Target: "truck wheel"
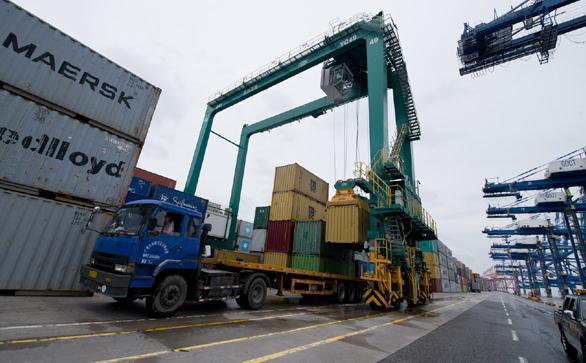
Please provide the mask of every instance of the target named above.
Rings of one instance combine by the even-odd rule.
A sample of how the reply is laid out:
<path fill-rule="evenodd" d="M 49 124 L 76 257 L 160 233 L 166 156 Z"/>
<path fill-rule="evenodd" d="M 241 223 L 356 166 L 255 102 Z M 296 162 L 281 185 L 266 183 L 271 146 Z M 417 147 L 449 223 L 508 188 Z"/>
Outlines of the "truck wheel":
<path fill-rule="evenodd" d="M 187 284 L 184 278 L 178 275 L 172 275 L 166 277 L 157 284 L 152 295 L 146 299 L 146 304 L 149 314 L 155 317 L 169 317 L 174 315 L 183 304 L 186 298 L 187 292 Z"/>
<path fill-rule="evenodd" d="M 250 284 L 246 293 L 237 300 L 243 300 L 240 302 L 237 301 L 240 306 L 252 310 L 256 310 L 260 309 L 264 305 L 266 298 L 267 290 L 267 286 L 265 280 L 257 276 Z"/>
<path fill-rule="evenodd" d="M 337 284 L 336 299 L 337 303 L 342 304 L 345 302 L 346 296 L 346 291 L 345 284 L 342 282 Z"/>
<path fill-rule="evenodd" d="M 571 358 L 575 358 L 577 355 L 577 350 L 568 342 L 564 332 L 560 328 L 561 338 L 561 343 L 567 356 Z"/>
<path fill-rule="evenodd" d="M 128 296 L 126 297 L 114 297 L 113 299 L 117 302 L 123 304 L 129 304 L 137 300 L 139 298 L 135 296 Z"/>
<path fill-rule="evenodd" d="M 351 284 L 348 284 L 346 290 L 345 302 L 348 303 L 354 303 L 354 302 L 356 298 L 356 290 L 355 285 Z"/>

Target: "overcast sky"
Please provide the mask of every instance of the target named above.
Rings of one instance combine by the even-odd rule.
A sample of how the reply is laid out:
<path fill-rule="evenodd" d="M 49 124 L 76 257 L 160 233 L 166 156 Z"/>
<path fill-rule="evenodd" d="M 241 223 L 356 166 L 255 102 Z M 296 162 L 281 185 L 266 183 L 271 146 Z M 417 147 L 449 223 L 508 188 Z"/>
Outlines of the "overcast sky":
<path fill-rule="evenodd" d="M 497 67 L 480 78 L 459 77 L 456 46 L 465 21 L 474 24 L 492 19 L 494 7 L 500 15 L 519 1 L 302 1 L 142 1 L 16 0 L 18 4 L 163 90 L 138 166 L 177 180 L 179 189 L 184 185 L 209 95 L 219 90 L 326 30 L 331 20 L 347 18 L 359 12 L 375 13 L 381 10 L 392 15 L 398 28 L 422 129 L 422 138 L 414 144 L 416 176 L 421 182 L 420 190 L 424 206 L 437 220 L 440 237 L 465 264 L 480 272 L 492 265 L 488 255 L 490 242 L 480 231 L 490 222 L 485 217 L 486 202 L 480 192 L 486 177 L 510 177 L 586 144 L 584 129 L 584 92 L 586 85 L 586 43 L 586 31 L 578 31 L 560 39 L 554 56 L 549 64 L 540 66 L 535 56 Z M 356 156 L 356 125 L 358 120 L 358 148 L 362 161 L 368 156 L 367 101 L 363 100 L 315 119 L 311 118 L 253 137 L 249 151 L 241 205 L 241 218 L 252 220 L 255 206 L 270 204 L 274 166 L 297 162 L 329 182 L 351 176 Z M 319 86 L 320 67 L 317 67 L 216 116 L 214 130 L 232 140 L 238 141 L 242 125 L 249 124 L 322 96 Z M 227 207 L 237 152 L 235 147 L 212 135 L 210 141 L 197 194 Z M 573 7 L 575 15 L 583 15 L 586 11 L 582 1 Z M 348 142 L 344 145 L 344 121 L 346 117 Z M 389 108 L 389 120 L 393 120 L 393 109 Z M 348 156 L 344 168 L 344 148 Z"/>

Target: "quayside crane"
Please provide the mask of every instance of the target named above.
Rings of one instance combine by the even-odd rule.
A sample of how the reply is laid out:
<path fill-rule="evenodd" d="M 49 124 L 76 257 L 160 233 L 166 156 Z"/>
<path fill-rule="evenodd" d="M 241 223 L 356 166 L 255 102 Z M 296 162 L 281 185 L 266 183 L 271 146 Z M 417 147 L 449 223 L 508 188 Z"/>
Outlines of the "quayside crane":
<path fill-rule="evenodd" d="M 579 0 L 540 0 L 534 1 L 526 0 L 503 15 L 487 23 L 482 23 L 473 27 L 466 23 L 464 27 L 464 31 L 458 43 L 457 53 L 462 65 L 459 71 L 461 76 L 473 73 L 477 73 L 488 68 L 533 54 L 537 54 L 540 64 L 548 63 L 550 56 L 550 52 L 556 47 L 558 37 L 586 26 L 586 15 L 581 16 L 558 22 L 558 18 L 568 6 Z"/>
<path fill-rule="evenodd" d="M 314 66 L 322 64 L 322 81 L 320 86 L 327 95 L 260 121 L 243 126 L 237 147 L 238 151 L 229 205 L 232 217 L 227 240 L 218 241 L 216 247 L 230 249 L 234 247 L 236 227 L 248 147 L 252 136 L 311 116 L 315 118 L 336 107 L 367 97 L 369 118 L 370 157 L 369 163 L 358 163 L 355 179 L 337 182 L 335 186 L 338 191 L 350 191 L 357 187 L 369 194 L 371 221 L 368 235 L 371 242 L 370 260 L 375 266 L 374 274 L 367 272 L 361 277 L 369 282 L 369 288 L 364 295 L 365 301 L 375 308 L 387 308 L 405 299 L 414 304 L 426 301 L 430 297 L 428 274 L 421 253 L 415 245 L 418 240 L 435 239 L 437 235 L 435 222 L 423 208 L 417 190 L 412 152 L 412 142 L 420 139 L 421 131 L 408 77 L 406 64 L 393 19 L 381 12 L 375 16 L 360 14 L 336 25 L 329 31 L 311 40 L 226 89 L 215 94 L 209 99 L 185 188 L 185 193 L 194 194 L 197 187 L 207 146 L 215 116 L 219 113 Z M 397 134 L 391 145 L 388 139 L 388 110 L 387 95 L 391 88 Z"/>
<path fill-rule="evenodd" d="M 493 198 L 515 197 L 515 201 L 503 207 L 488 206 L 487 217 L 510 218 L 517 222 L 504 227 L 486 228 L 483 232 L 490 237 L 505 237 L 505 243 L 493 245 L 490 256 L 494 259 L 525 259 L 529 277 L 535 271 L 534 267 L 539 263 L 542 285 L 549 294 L 549 288 L 556 285 L 564 295 L 568 287 L 574 289 L 578 280 L 583 286 L 586 281 L 586 273 L 582 267 L 586 258 L 586 247 L 584 243 L 585 229 L 583 223 L 583 214 L 586 209 L 584 196 L 575 197 L 571 190 L 582 189 L 577 194 L 583 194 L 583 189 L 586 184 L 586 149 L 577 149 L 549 163 L 531 169 L 503 182 L 486 182 L 483 188 L 484 197 Z M 517 243 L 511 244 L 508 239 L 513 235 L 543 236 L 543 242 L 537 238 L 534 245 Z M 517 220 L 520 214 L 534 215 L 530 220 Z M 521 196 L 528 191 L 539 191 L 536 196 Z M 521 246 L 528 252 L 524 255 L 518 255 Z M 539 179 L 535 179 L 541 172 L 545 174 Z M 526 203 L 533 199 L 533 206 Z M 502 250 L 516 253 L 503 253 Z M 549 270 L 553 266 L 553 273 Z M 556 276 L 551 279 L 547 276 Z"/>

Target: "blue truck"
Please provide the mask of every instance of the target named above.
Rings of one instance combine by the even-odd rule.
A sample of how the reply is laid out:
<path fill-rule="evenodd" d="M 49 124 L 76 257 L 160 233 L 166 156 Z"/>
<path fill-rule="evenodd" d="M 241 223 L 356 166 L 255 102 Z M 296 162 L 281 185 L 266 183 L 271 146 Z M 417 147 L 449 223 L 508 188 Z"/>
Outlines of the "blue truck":
<path fill-rule="evenodd" d="M 354 303 L 360 301 L 365 282 L 361 278 L 263 264 L 258 261 L 245 259 L 253 255 L 232 251 L 222 251 L 212 258 L 207 257 L 210 251 L 206 251 L 206 237 L 212 226 L 203 223 L 208 201 L 172 189 L 157 186 L 143 189 L 149 192 L 132 196 L 126 204 L 115 214 L 110 225 L 100 232 L 89 263 L 80 268 L 80 281 L 91 291 L 109 296 L 121 303 L 129 303 L 139 299 L 145 299 L 148 313 L 156 317 L 166 317 L 174 315 L 185 301 L 202 302 L 235 299 L 241 307 L 254 310 L 259 309 L 264 305 L 268 288 L 275 288 L 281 293 L 287 291 L 295 294 L 332 296 L 340 303 Z M 131 188 L 131 193 L 136 194 L 137 188 Z M 91 216 L 87 228 L 91 228 Z"/>

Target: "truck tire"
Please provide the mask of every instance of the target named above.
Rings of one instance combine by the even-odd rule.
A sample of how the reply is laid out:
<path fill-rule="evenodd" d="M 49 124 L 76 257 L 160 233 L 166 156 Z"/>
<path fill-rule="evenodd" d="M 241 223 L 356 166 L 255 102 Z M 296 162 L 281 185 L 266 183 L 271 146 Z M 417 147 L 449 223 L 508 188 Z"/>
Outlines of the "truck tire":
<path fill-rule="evenodd" d="M 561 328 L 560 329 L 561 339 L 561 343 L 567 356 L 571 358 L 576 358 L 577 356 L 577 352 L 576 348 L 571 345 L 567 340 L 565 334 Z"/>
<path fill-rule="evenodd" d="M 347 303 L 354 303 L 356 298 L 356 288 L 354 284 L 348 284 L 346 288 L 346 292 L 345 301 Z"/>
<path fill-rule="evenodd" d="M 186 298 L 187 292 L 187 284 L 184 278 L 178 275 L 170 275 L 158 282 L 154 290 L 153 295 L 146 298 L 146 304 L 149 315 L 156 317 L 169 317 L 174 315 L 183 304 Z"/>
<path fill-rule="evenodd" d="M 266 299 L 267 289 L 267 285 L 264 279 L 259 276 L 252 281 L 248 287 L 247 292 L 239 297 L 237 300 L 238 305 L 246 309 L 255 310 L 261 309 L 264 304 Z"/>
<path fill-rule="evenodd" d="M 346 298 L 346 288 L 344 283 L 342 282 L 341 282 L 337 284 L 336 298 L 336 302 L 340 304 L 342 304 L 345 302 Z"/>

